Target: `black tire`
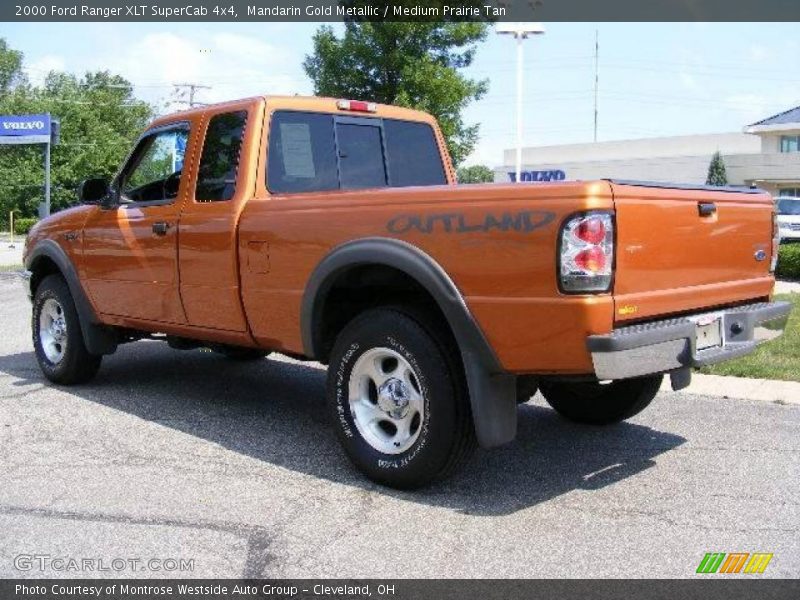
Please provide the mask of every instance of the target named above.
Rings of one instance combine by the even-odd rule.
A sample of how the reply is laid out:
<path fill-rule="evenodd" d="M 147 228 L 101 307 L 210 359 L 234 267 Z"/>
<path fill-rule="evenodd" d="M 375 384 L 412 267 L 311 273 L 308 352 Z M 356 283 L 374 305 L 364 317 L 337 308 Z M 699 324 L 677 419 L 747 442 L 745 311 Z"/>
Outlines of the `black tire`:
<path fill-rule="evenodd" d="M 543 396 L 553 409 L 566 418 L 576 422 L 600 425 L 615 423 L 625 420 L 639 413 L 647 407 L 657 394 L 662 382 L 663 374 L 614 381 L 609 383 L 590 382 L 540 381 L 539 388 Z"/>
<path fill-rule="evenodd" d="M 242 362 L 254 361 L 264 358 L 267 354 L 265 351 L 258 349 L 233 346 L 223 345 L 215 345 L 210 347 L 214 352 L 222 355 L 231 360 Z"/>
<path fill-rule="evenodd" d="M 475 436 L 463 372 L 457 352 L 447 340 L 446 334 L 423 316 L 411 313 L 402 308 L 378 308 L 366 311 L 347 324 L 336 340 L 328 367 L 327 394 L 331 417 L 339 439 L 351 461 L 370 479 L 384 485 L 400 489 L 414 489 L 450 475 L 464 463 L 476 446 Z M 416 438 L 406 450 L 386 453 L 366 439 L 356 424 L 350 401 L 350 385 L 354 367 L 367 352 L 381 352 L 383 348 L 395 353 L 411 368 L 418 406 L 424 407 L 416 416 L 416 430 L 413 423 L 408 428 L 416 431 Z M 376 389 L 375 409 L 380 413 L 379 394 Z"/>
<path fill-rule="evenodd" d="M 84 343 L 78 314 L 67 284 L 60 275 L 49 275 L 43 279 L 36 290 L 33 302 L 32 323 L 32 335 L 35 354 L 40 368 L 46 378 L 57 384 L 68 385 L 87 382 L 95 376 L 101 364 L 102 356 L 89 353 Z M 60 358 L 56 359 L 47 356 L 50 351 L 45 349 L 40 328 L 41 321 L 48 318 L 42 311 L 57 305 L 58 315 L 63 315 L 63 322 L 66 332 L 58 337 L 63 341 L 63 345 L 54 343 L 55 347 L 60 348 Z"/>

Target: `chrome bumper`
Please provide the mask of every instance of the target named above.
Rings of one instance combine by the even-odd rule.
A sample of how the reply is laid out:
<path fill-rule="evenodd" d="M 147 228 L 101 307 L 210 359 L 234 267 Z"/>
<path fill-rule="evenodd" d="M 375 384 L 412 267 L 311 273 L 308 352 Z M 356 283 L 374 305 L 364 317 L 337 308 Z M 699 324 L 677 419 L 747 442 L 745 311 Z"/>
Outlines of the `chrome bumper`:
<path fill-rule="evenodd" d="M 704 366 L 736 358 L 752 352 L 759 343 L 776 338 L 783 333 L 792 307 L 789 302 L 770 302 L 742 306 L 713 312 L 721 315 L 722 345 L 700 350 L 696 350 L 696 325 L 688 316 L 633 325 L 616 329 L 610 335 L 590 336 L 586 344 L 592 356 L 595 373 L 599 380 L 621 379 L 671 371 L 683 368 Z"/>
<path fill-rule="evenodd" d="M 24 289 L 29 300 L 32 300 L 32 294 L 30 285 L 32 273 L 31 271 L 26 270 L 19 273 L 21 283 Z"/>

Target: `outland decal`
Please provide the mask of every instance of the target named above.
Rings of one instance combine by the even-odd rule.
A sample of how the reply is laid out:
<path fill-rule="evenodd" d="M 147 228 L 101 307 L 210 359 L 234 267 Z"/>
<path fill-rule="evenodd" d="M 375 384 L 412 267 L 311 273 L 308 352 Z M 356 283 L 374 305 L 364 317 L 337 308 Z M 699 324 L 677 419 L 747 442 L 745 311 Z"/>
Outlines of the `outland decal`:
<path fill-rule="evenodd" d="M 413 215 L 405 214 L 394 217 L 387 223 L 387 231 L 396 234 L 402 234 L 415 231 L 427 234 L 438 232 L 449 233 L 472 233 L 477 232 L 488 233 L 494 230 L 505 232 L 512 231 L 523 233 L 529 233 L 546 226 L 555 219 L 555 213 L 547 211 L 534 211 L 505 212 L 498 214 L 489 213 L 479 220 L 469 218 L 462 213 L 452 213 L 421 215 Z"/>

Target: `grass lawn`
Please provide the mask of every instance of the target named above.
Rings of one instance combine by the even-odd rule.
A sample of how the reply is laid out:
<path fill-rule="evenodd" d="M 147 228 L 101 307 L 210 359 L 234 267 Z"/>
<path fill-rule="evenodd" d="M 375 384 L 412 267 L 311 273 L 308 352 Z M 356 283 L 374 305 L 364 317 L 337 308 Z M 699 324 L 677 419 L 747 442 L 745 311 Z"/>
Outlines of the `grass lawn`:
<path fill-rule="evenodd" d="M 8 272 L 21 271 L 23 270 L 23 266 L 21 264 L 18 264 L 14 265 L 0 265 L 0 272 Z"/>
<path fill-rule="evenodd" d="M 761 345 L 755 352 L 742 358 L 700 369 L 700 373 L 731 376 L 800 381 L 800 293 L 776 295 L 774 299 L 791 301 L 794 307 L 784 334 L 779 338 Z"/>

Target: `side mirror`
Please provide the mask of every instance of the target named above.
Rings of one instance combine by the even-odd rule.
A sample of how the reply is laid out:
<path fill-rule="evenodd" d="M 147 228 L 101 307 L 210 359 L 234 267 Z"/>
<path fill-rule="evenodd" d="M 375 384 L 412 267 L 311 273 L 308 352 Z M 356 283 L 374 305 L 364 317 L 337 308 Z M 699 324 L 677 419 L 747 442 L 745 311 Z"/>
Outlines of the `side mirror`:
<path fill-rule="evenodd" d="M 103 200 L 111 196 L 111 191 L 109 181 L 104 178 L 91 178 L 82 181 L 78 188 L 78 197 L 80 202 L 84 204 L 103 204 Z"/>

